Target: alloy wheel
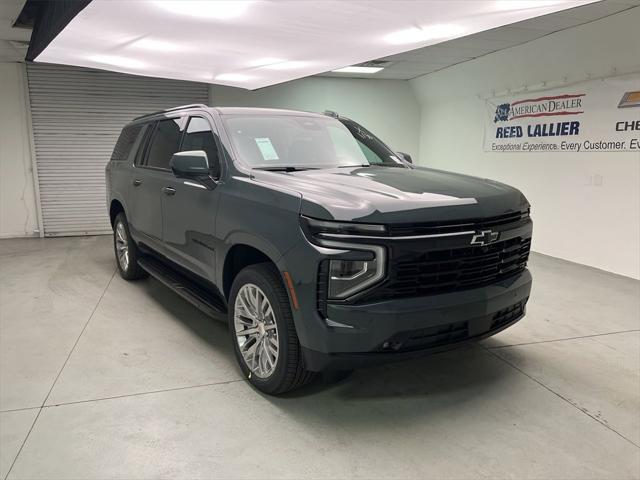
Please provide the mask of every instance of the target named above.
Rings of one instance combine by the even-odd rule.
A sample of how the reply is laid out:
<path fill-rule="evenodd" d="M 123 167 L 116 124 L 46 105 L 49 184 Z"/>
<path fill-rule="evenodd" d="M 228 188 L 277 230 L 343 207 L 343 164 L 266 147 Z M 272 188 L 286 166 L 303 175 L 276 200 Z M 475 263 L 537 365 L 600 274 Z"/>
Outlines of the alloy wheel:
<path fill-rule="evenodd" d="M 240 289 L 236 297 L 234 309 L 234 321 L 235 333 L 239 348 L 245 363 L 253 375 L 263 379 L 271 376 L 275 370 L 277 363 L 279 351 L 279 345 L 278 332 L 275 315 L 272 307 L 264 292 L 254 284 L 245 284 Z"/>
<path fill-rule="evenodd" d="M 115 234 L 116 248 L 117 256 L 119 264 L 122 270 L 126 272 L 128 268 L 129 264 L 129 251 L 127 235 L 125 227 L 122 222 L 118 222 L 116 226 Z"/>

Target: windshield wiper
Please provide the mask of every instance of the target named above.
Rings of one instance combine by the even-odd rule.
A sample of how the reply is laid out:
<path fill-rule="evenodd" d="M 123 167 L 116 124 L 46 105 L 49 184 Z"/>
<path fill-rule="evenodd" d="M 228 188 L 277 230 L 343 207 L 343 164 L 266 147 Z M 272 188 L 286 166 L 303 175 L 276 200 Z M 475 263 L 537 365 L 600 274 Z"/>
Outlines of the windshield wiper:
<path fill-rule="evenodd" d="M 406 165 L 401 163 L 383 163 L 366 164 L 360 165 L 341 165 L 336 168 L 348 168 L 373 167 L 377 167 L 400 168 L 411 168 Z"/>
<path fill-rule="evenodd" d="M 305 167 L 285 166 L 275 166 L 271 167 L 255 167 L 254 170 L 275 171 L 288 172 L 292 172 L 319 169 L 316 167 Z"/>

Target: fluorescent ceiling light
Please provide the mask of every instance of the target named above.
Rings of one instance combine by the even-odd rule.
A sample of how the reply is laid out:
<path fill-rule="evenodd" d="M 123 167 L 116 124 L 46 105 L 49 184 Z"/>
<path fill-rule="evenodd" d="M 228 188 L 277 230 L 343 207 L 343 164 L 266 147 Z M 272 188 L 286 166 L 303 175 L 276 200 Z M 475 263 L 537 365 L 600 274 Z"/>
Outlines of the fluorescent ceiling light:
<path fill-rule="evenodd" d="M 341 68 L 340 69 L 332 70 L 332 72 L 339 73 L 347 73 L 368 74 L 373 74 L 383 70 L 383 67 L 374 67 L 352 66 Z"/>
<path fill-rule="evenodd" d="M 440 40 L 454 38 L 461 36 L 465 33 L 466 29 L 464 26 L 455 24 L 438 24 L 419 28 L 416 27 L 395 32 L 384 37 L 388 43 L 396 45 L 420 43 L 432 40 Z"/>
<path fill-rule="evenodd" d="M 143 62 L 136 59 L 118 56 L 108 55 L 95 55 L 88 58 L 89 60 L 100 64 L 110 65 L 125 68 L 137 69 L 141 69 L 147 67 L 147 64 Z"/>
<path fill-rule="evenodd" d="M 92 0 L 51 40 L 43 40 L 44 49 L 35 49 L 29 60 L 111 70 L 126 73 L 194 81 L 205 81 L 251 89 L 256 89 L 334 70 L 347 66 L 358 66 L 374 59 L 390 56 L 455 38 L 589 3 L 593 0 L 543 0 L 531 5 L 543 5 L 533 8 L 505 9 L 519 0 L 500 2 L 493 0 L 375 0 L 242 1 L 170 0 Z"/>
<path fill-rule="evenodd" d="M 182 15 L 205 19 L 215 19 L 226 20 L 235 18 L 244 14 L 252 2 L 243 0 L 158 0 L 154 2 L 157 6 L 170 12 L 173 14 Z"/>

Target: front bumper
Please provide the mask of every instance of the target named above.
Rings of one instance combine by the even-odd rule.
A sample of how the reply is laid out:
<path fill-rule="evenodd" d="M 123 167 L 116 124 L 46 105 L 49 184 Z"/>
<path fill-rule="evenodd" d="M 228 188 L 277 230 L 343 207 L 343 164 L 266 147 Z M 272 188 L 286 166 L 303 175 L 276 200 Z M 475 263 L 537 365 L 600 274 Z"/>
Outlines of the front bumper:
<path fill-rule="evenodd" d="M 481 339 L 494 334 L 515 323 L 524 316 L 526 302 L 530 294 L 532 280 L 528 269 L 520 274 L 491 285 L 470 290 L 425 297 L 398 299 L 354 305 L 328 304 L 326 328 L 315 329 L 313 346 L 302 344 L 306 367 L 313 371 L 332 369 L 350 369 L 378 363 L 404 359 L 454 348 L 467 342 Z"/>

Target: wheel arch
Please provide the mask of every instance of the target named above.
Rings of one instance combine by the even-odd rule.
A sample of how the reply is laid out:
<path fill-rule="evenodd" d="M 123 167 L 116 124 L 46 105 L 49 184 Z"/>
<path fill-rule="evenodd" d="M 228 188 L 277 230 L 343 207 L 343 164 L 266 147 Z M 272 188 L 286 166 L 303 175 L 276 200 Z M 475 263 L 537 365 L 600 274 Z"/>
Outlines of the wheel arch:
<path fill-rule="evenodd" d="M 109 211 L 110 222 L 112 227 L 114 226 L 115 219 L 118 214 L 122 212 L 125 212 L 125 216 L 126 214 L 125 209 L 123 203 L 121 202 L 117 199 L 113 199 L 110 204 Z"/>
<path fill-rule="evenodd" d="M 228 300 L 233 282 L 240 271 L 248 266 L 261 263 L 271 263 L 279 270 L 277 263 L 273 258 L 261 249 L 246 243 L 239 243 L 233 245 L 227 252 L 224 261 L 222 275 L 222 280 L 223 294 Z"/>

